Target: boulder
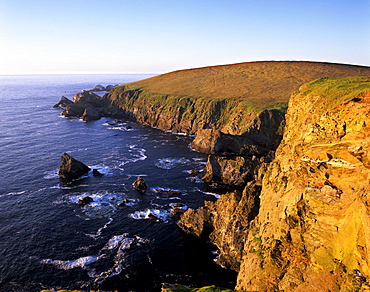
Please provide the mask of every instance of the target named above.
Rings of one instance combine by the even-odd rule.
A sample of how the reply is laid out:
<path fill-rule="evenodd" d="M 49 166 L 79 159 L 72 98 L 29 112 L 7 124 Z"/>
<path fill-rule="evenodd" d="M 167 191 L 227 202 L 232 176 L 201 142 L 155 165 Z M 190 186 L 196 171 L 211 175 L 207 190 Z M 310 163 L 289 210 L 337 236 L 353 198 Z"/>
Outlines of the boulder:
<path fill-rule="evenodd" d="M 90 168 L 83 163 L 75 159 L 66 153 L 65 153 L 60 157 L 61 163 L 58 175 L 59 174 L 60 177 L 67 179 L 75 179 L 80 177 L 90 171 Z"/>
<path fill-rule="evenodd" d="M 137 176 L 137 178 L 133 184 L 134 188 L 140 191 L 146 190 L 147 188 L 147 186 L 143 178 L 139 176 L 138 178 Z"/>
<path fill-rule="evenodd" d="M 95 120 L 99 120 L 101 117 L 101 111 L 99 109 L 91 107 L 89 107 L 85 109 L 82 116 L 82 120 L 86 122 L 92 121 Z"/>
<path fill-rule="evenodd" d="M 73 98 L 73 102 L 77 103 L 78 102 L 82 102 L 89 103 L 93 106 L 98 107 L 102 107 L 102 101 L 101 97 L 94 93 L 90 91 L 82 91 L 84 92 L 77 93 Z"/>
<path fill-rule="evenodd" d="M 54 108 L 63 107 L 67 107 L 69 105 L 73 103 L 73 101 L 72 101 L 66 97 L 65 96 L 61 96 L 59 102 L 52 107 Z"/>
<path fill-rule="evenodd" d="M 92 198 L 88 196 L 85 197 L 81 198 L 80 198 L 78 202 L 79 205 L 84 206 L 90 204 L 92 202 L 94 202 L 93 198 Z"/>
<path fill-rule="evenodd" d="M 99 170 L 97 169 L 93 169 L 93 176 L 103 176 L 104 174 L 99 172 Z"/>

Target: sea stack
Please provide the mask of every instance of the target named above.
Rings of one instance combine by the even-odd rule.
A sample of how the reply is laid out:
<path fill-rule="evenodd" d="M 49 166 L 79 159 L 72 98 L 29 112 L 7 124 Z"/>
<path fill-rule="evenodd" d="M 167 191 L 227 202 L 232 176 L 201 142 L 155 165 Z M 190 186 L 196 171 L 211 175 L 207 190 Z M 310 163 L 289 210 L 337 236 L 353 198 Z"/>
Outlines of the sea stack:
<path fill-rule="evenodd" d="M 143 191 L 147 189 L 147 186 L 143 178 L 139 176 L 138 178 L 137 176 L 137 178 L 133 184 L 134 188 L 140 191 Z"/>
<path fill-rule="evenodd" d="M 61 163 L 58 175 L 59 174 L 60 177 L 67 179 L 75 179 L 80 177 L 90 171 L 90 168 L 83 163 L 75 159 L 66 153 L 65 153 L 60 157 Z"/>

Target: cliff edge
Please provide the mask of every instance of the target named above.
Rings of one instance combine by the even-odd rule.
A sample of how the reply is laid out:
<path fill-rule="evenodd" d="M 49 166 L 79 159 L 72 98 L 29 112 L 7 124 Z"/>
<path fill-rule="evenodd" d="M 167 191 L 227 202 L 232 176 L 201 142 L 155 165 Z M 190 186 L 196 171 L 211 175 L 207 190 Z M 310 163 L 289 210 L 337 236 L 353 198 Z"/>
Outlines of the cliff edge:
<path fill-rule="evenodd" d="M 113 89 L 104 97 L 110 100 L 111 104 L 122 109 L 124 115 L 133 120 L 166 130 L 196 135 L 192 148 L 203 152 L 224 154 L 231 153 L 243 155 L 250 154 L 250 145 L 256 145 L 258 153 L 276 149 L 282 137 L 282 129 L 284 125 L 284 115 L 291 92 L 298 89 L 302 84 L 321 77 L 366 76 L 370 75 L 370 68 L 366 67 L 349 65 L 314 62 L 298 62 L 288 61 L 272 62 L 251 62 L 176 71 L 135 82 L 118 86 Z M 218 138 L 215 140 L 215 131 L 219 131 Z"/>

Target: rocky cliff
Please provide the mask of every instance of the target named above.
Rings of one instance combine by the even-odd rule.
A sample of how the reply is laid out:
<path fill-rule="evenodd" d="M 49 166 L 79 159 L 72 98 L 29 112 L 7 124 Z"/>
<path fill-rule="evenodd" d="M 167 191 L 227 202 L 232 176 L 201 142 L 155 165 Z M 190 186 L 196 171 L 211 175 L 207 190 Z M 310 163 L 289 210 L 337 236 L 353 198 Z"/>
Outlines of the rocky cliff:
<path fill-rule="evenodd" d="M 208 153 L 221 153 L 250 154 L 250 145 L 256 145 L 257 151 L 275 149 L 281 140 L 284 115 L 289 97 L 291 92 L 298 89 L 303 83 L 322 77 L 361 76 L 369 76 L 370 68 L 358 66 L 312 62 L 249 62 L 237 64 L 176 71 L 136 82 L 114 87 L 105 97 L 114 105 L 122 109 L 127 117 L 146 124 L 166 130 L 191 134 L 197 134 L 198 139 L 194 141 L 193 148 Z M 213 134 L 209 138 L 209 131 L 204 133 L 203 129 L 213 129 L 221 132 L 217 140 L 213 139 Z M 213 143 L 218 143 L 217 148 Z"/>
<path fill-rule="evenodd" d="M 242 193 L 232 193 L 224 195 L 216 203 L 206 202 L 205 207 L 189 211 L 196 224 L 191 225 L 186 212 L 179 224 L 184 230 L 196 234 L 192 228 L 206 226 L 210 237 L 220 250 L 219 263 L 239 271 L 236 289 L 246 291 L 368 291 L 370 272 L 370 218 L 369 214 L 370 142 L 369 114 L 370 110 L 370 77 L 352 77 L 350 78 L 328 78 L 320 79 L 304 85 L 292 95 L 286 117 L 286 127 L 283 140 L 277 150 L 275 159 L 270 165 L 260 184 L 256 182 L 250 183 Z"/>
<path fill-rule="evenodd" d="M 271 291 L 366 291 L 370 288 L 368 281 L 370 276 L 369 181 L 370 176 L 369 154 L 370 130 L 369 126 L 370 96 L 370 78 L 334 78 L 317 80 L 301 87 L 291 98 L 287 115 L 287 125 L 283 140 L 277 151 L 276 156 L 263 180 L 258 217 L 251 224 L 245 243 L 242 261 L 238 278 L 237 289 L 246 290 Z"/>

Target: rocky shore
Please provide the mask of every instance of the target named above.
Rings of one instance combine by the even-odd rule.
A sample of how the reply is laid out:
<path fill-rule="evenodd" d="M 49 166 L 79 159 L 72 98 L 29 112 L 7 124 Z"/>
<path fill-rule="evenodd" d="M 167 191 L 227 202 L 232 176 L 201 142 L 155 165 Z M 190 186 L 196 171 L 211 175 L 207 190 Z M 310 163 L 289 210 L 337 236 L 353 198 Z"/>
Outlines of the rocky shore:
<path fill-rule="evenodd" d="M 210 154 L 201 180 L 208 183 L 230 186 L 236 190 L 225 194 L 215 202 L 205 202 L 203 207 L 182 212 L 178 225 L 184 232 L 212 241 L 220 251 L 217 261 L 220 265 L 238 272 L 236 290 L 249 291 L 345 291 L 364 291 L 370 287 L 369 237 L 368 183 L 370 163 L 368 116 L 370 101 L 370 67 L 311 62 L 254 62 L 173 72 L 144 80 L 115 87 L 98 101 L 91 92 L 83 93 L 67 106 L 65 115 L 77 113 L 82 117 L 88 108 L 96 109 L 102 117 L 114 111 L 122 117 L 166 130 L 194 135 L 192 149 Z"/>

